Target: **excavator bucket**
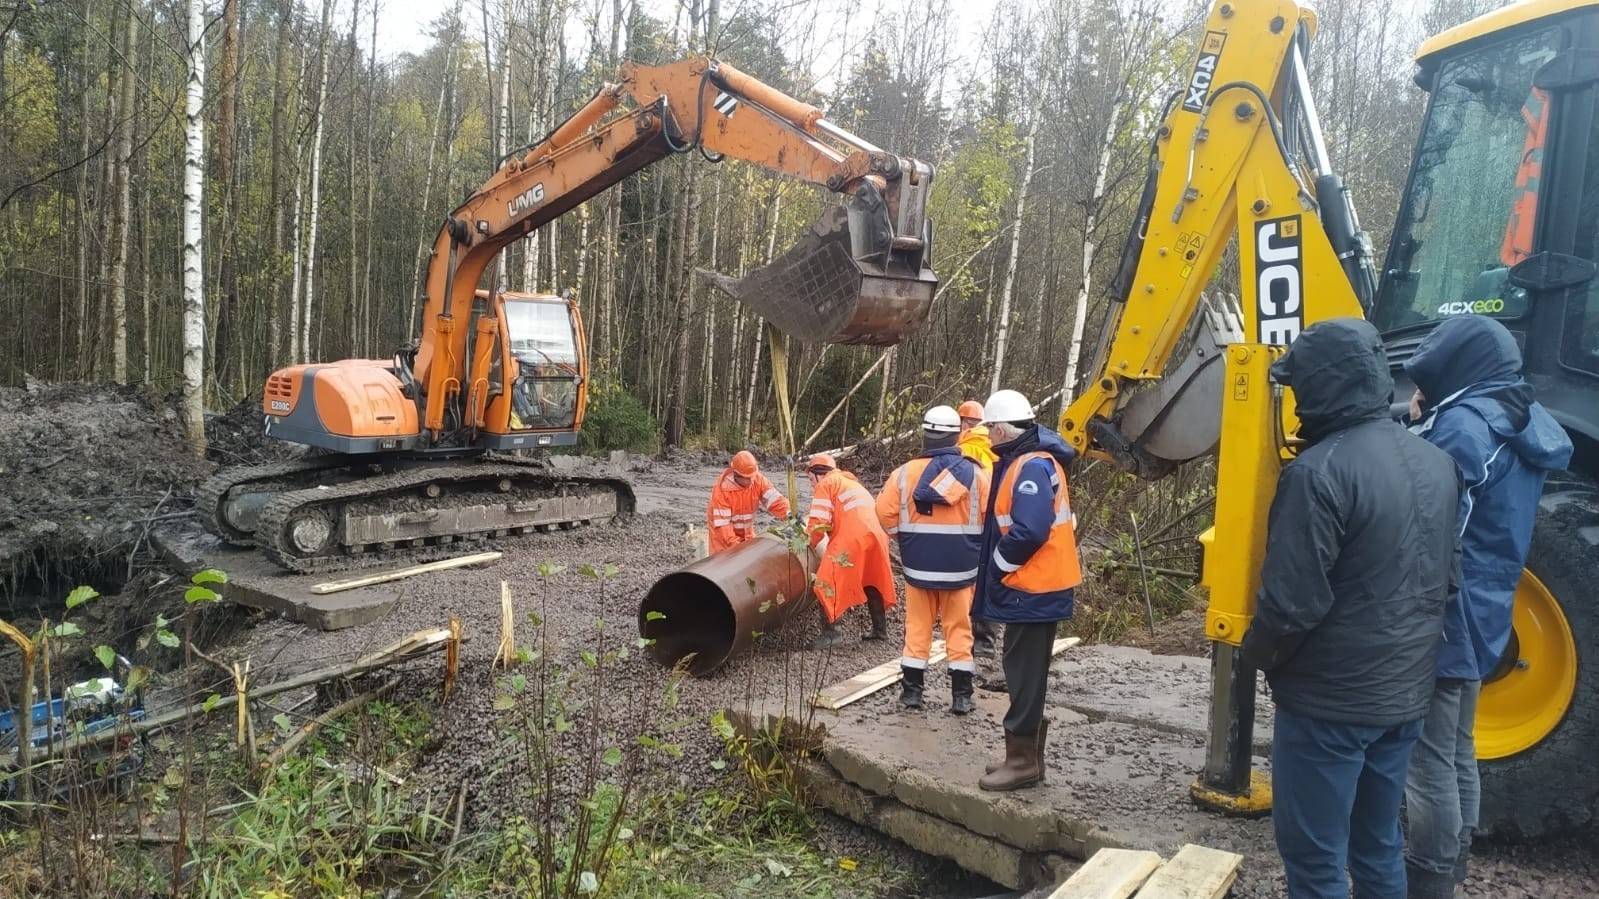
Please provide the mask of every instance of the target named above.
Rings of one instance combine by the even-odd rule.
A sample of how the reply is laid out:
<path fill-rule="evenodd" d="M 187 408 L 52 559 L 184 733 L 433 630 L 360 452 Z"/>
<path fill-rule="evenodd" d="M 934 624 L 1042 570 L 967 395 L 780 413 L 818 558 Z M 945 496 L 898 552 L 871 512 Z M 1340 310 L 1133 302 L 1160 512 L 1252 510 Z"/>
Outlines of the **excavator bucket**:
<path fill-rule="evenodd" d="M 887 346 L 899 343 L 928 317 L 938 280 L 926 262 L 925 234 L 912 241 L 896 240 L 881 200 L 864 202 L 851 195 L 842 206 L 829 207 L 795 246 L 767 265 L 739 278 L 699 270 L 712 284 L 758 312 L 781 331 L 804 342 Z"/>

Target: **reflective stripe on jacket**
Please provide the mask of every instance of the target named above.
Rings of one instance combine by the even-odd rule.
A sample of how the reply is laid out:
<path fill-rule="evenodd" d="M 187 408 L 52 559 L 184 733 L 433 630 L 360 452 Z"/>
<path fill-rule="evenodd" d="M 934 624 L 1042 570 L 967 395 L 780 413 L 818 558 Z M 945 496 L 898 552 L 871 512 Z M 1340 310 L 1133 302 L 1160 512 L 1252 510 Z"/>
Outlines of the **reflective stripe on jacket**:
<path fill-rule="evenodd" d="M 790 509 L 787 500 L 764 475 L 758 472 L 747 487 L 739 487 L 730 468 L 724 470 L 713 488 L 706 514 L 707 525 L 710 535 L 710 553 L 715 553 L 751 539 L 756 535 L 755 517 L 758 508 L 764 508 L 775 518 L 781 519 L 788 516 Z"/>
<path fill-rule="evenodd" d="M 973 584 L 979 574 L 982 540 L 982 518 L 989 494 L 989 479 L 979 466 L 953 448 L 934 451 L 904 464 L 888 477 L 876 503 L 878 520 L 886 532 L 898 538 L 903 574 L 908 584 L 929 589 L 950 589 Z"/>
<path fill-rule="evenodd" d="M 1074 587 L 1081 582 L 1081 571 L 1064 465 L 1076 455 L 1058 434 L 1037 424 L 1014 441 L 1001 447 L 996 470 L 997 480 L 989 505 L 989 518 L 985 521 L 982 570 L 972 616 L 999 622 L 1049 622 L 1071 618 Z"/>
<path fill-rule="evenodd" d="M 810 545 L 816 547 L 825 537 L 828 541 L 815 572 L 813 591 L 832 622 L 848 609 L 865 601 L 867 587 L 877 591 L 888 606 L 896 603 L 895 588 L 890 564 L 887 537 L 877 519 L 874 499 L 852 474 L 834 470 L 816 483 L 807 521 Z"/>

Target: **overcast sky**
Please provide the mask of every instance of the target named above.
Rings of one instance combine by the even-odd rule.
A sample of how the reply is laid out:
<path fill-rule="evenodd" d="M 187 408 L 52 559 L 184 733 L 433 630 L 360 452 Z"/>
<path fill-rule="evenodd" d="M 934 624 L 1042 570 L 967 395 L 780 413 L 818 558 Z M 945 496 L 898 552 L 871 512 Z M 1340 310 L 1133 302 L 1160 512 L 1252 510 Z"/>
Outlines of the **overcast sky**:
<path fill-rule="evenodd" d="M 903 15 L 906 0 L 792 0 L 788 7 L 796 44 L 804 43 L 817 60 L 812 72 L 824 90 L 837 78 L 842 60 L 852 59 L 872 27 L 889 15 Z M 379 0 L 378 57 L 390 58 L 403 53 L 419 53 L 429 45 L 428 27 L 447 10 L 447 0 Z M 948 2 L 958 29 L 961 48 L 977 49 L 983 30 L 999 0 L 941 0 Z M 647 13 L 670 22 L 676 13 L 681 0 L 639 0 Z M 481 33 L 481 0 L 462 0 L 473 34 Z M 568 46 L 580 46 L 586 39 L 580 15 L 568 17 Z M 370 0 L 362 0 L 361 9 L 362 22 L 359 30 L 364 44 L 370 41 Z M 725 21 L 749 0 L 722 0 L 722 15 Z M 345 24 L 348 28 L 350 0 L 335 0 Z M 489 0 L 490 15 L 496 19 L 501 0 Z M 588 8 L 594 0 L 579 0 L 578 7 Z"/>

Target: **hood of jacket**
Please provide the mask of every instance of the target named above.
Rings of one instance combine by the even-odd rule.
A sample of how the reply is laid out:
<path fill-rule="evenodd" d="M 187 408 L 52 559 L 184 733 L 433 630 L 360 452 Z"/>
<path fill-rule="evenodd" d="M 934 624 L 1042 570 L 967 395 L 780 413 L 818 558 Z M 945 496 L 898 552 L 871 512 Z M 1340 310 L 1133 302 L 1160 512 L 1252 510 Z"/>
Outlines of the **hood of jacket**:
<path fill-rule="evenodd" d="M 1285 354 L 1270 367 L 1273 379 L 1293 388 L 1301 438 L 1311 442 L 1361 423 L 1388 418 L 1393 384 L 1379 334 L 1372 324 L 1357 318 L 1338 318 L 1317 322 L 1303 331 Z"/>
<path fill-rule="evenodd" d="M 1058 460 L 1062 466 L 1069 466 L 1076 457 L 1077 453 L 1058 432 L 1036 423 L 1008 443 L 996 445 L 992 448 L 1002 460 L 1010 460 L 1028 452 L 1041 451 L 1048 452 Z"/>
<path fill-rule="evenodd" d="M 969 490 L 973 486 L 976 465 L 960 452 L 959 448 L 951 446 L 924 451 L 921 456 L 930 460 L 914 489 L 912 500 L 920 506 L 927 504 L 948 505 L 948 500 L 932 487 L 932 482 L 948 469 L 956 480 Z"/>
<path fill-rule="evenodd" d="M 1426 434 L 1445 410 L 1459 406 L 1469 408 L 1482 417 L 1492 431 L 1530 466 L 1546 470 L 1562 470 L 1568 465 L 1572 451 L 1570 440 L 1558 422 L 1535 400 L 1531 386 L 1521 377 L 1523 358 L 1513 336 L 1500 322 L 1484 316 L 1464 315 L 1447 319 L 1430 333 L 1404 368 L 1425 397 L 1423 418 L 1416 426 L 1417 433 Z"/>

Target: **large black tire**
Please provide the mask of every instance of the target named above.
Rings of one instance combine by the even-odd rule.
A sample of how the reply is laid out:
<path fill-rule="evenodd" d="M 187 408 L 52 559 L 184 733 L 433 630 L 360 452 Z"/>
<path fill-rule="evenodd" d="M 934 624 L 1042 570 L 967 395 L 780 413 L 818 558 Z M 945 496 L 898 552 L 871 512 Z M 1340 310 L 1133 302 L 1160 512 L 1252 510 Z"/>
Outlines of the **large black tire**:
<path fill-rule="evenodd" d="M 1572 631 L 1577 657 L 1575 693 L 1566 715 L 1547 737 L 1531 748 L 1506 758 L 1482 761 L 1482 831 L 1497 837 L 1524 841 L 1581 827 L 1599 818 L 1599 486 L 1592 477 L 1561 473 L 1548 479 L 1540 505 L 1527 565 L 1555 597 Z"/>

